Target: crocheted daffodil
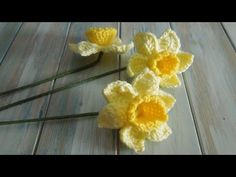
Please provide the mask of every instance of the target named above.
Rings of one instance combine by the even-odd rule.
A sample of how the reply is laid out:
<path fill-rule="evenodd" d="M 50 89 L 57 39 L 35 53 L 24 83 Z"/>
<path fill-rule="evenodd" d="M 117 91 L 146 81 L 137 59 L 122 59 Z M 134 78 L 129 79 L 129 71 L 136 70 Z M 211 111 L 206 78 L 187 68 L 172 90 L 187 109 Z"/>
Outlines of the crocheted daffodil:
<path fill-rule="evenodd" d="M 154 72 L 147 68 L 135 78 L 132 85 L 125 81 L 116 81 L 109 84 L 104 90 L 104 94 L 108 102 L 108 104 L 103 108 L 99 114 L 98 119 L 98 126 L 101 128 L 120 129 L 120 137 L 121 141 L 129 147 L 137 152 L 142 152 L 145 148 L 144 143 L 146 138 L 152 141 L 161 141 L 167 138 L 172 132 L 167 124 L 168 118 L 168 112 L 173 106 L 175 102 L 175 98 L 171 95 L 159 89 L 159 85 L 160 79 L 156 76 Z"/>
<path fill-rule="evenodd" d="M 77 44 L 69 44 L 70 49 L 74 52 L 77 53 L 81 54 L 81 56 L 87 56 L 100 52 L 108 53 L 106 52 L 124 53 L 128 51 L 129 49 L 133 48 L 133 42 L 127 45 L 122 44 L 122 40 L 117 37 L 117 31 L 115 28 L 109 27 L 92 27 L 87 30 L 85 34 L 88 40 L 89 41 L 84 41 L 80 42 Z"/>
<path fill-rule="evenodd" d="M 161 78 L 160 86 L 165 87 L 176 87 L 181 85 L 180 79 L 178 78 L 177 74 L 181 73 L 187 70 L 192 63 L 194 56 L 191 54 L 186 52 L 180 51 L 181 44 L 179 39 L 175 32 L 168 28 L 164 33 L 158 40 L 155 35 L 151 33 L 145 32 L 141 32 L 136 34 L 134 38 L 134 43 L 137 53 L 134 54 L 129 60 L 127 71 L 129 76 L 132 77 L 138 75 L 143 69 L 147 67 L 152 70 L 155 74 Z"/>

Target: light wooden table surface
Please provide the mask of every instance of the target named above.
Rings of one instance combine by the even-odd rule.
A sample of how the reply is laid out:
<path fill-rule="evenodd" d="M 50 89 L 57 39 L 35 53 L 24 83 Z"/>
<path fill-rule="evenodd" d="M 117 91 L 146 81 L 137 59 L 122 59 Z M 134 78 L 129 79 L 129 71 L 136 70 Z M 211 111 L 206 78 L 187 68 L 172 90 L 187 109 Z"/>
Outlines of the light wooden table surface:
<path fill-rule="evenodd" d="M 174 132 L 169 138 L 161 143 L 146 142 L 146 151 L 142 154 L 236 154 L 236 56 L 235 52 L 236 40 L 236 23 L 0 23 L 0 92 L 46 78 L 57 73 L 90 63 L 97 56 L 87 57 L 81 57 L 72 53 L 68 48 L 68 42 L 78 42 L 85 39 L 84 32 L 90 26 L 113 26 L 117 28 L 122 39 L 125 43 L 129 42 L 135 33 L 141 31 L 150 31 L 159 36 L 166 28 L 170 27 L 176 31 L 181 40 L 182 50 L 195 54 L 195 60 L 190 69 L 181 76 L 182 86 L 176 89 L 164 89 L 176 96 L 177 102 L 171 111 L 169 124 Z M 116 131 L 97 128 L 96 118 L 89 118 L 80 120 L 55 121 L 40 123 L 31 123 L 0 126 L 0 154 L 136 154 L 119 142 Z M 98 112 L 106 103 L 101 91 L 107 84 L 118 79 L 129 80 L 125 71 L 124 71 L 69 89 L 0 112 L 0 121 L 5 120 L 25 119 L 35 117 L 54 116 L 87 112 Z M 100 63 L 94 67 L 80 73 L 46 83 L 24 91 L 0 98 L 0 106 L 56 88 L 72 81 L 85 79 L 126 65 L 128 56 L 135 51 L 131 50 L 128 54 L 119 56 L 112 54 L 105 54 Z"/>

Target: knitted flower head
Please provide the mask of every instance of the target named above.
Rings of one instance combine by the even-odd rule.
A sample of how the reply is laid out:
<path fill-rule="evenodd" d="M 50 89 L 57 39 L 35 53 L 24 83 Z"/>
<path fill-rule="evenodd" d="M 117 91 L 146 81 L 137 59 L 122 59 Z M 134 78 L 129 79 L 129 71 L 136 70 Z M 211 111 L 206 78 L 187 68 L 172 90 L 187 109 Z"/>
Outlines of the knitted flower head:
<path fill-rule="evenodd" d="M 144 68 L 148 68 L 152 70 L 155 74 L 161 78 L 160 85 L 163 87 L 176 87 L 182 85 L 177 75 L 178 74 L 183 72 L 187 70 L 192 63 L 194 56 L 191 54 L 186 52 L 180 51 L 181 44 L 179 39 L 175 32 L 168 28 L 164 33 L 158 40 L 155 35 L 151 33 L 147 32 L 141 32 L 136 34 L 134 38 L 134 43 L 137 53 L 134 54 L 129 60 L 127 71 L 129 76 L 132 77 L 137 75 L 142 72 Z"/>
<path fill-rule="evenodd" d="M 103 108 L 99 114 L 98 119 L 98 124 L 100 128 L 120 129 L 120 137 L 121 141 L 129 147 L 137 152 L 142 152 L 145 148 L 144 143 L 146 138 L 152 141 L 161 141 L 167 138 L 171 134 L 171 130 L 167 124 L 168 118 L 168 112 L 173 106 L 175 102 L 175 98 L 171 95 L 159 89 L 159 85 L 160 79 L 156 76 L 154 72 L 146 68 L 133 81 L 132 85 L 125 81 L 116 81 L 109 84 L 104 90 L 104 94 L 108 102 L 108 104 Z"/>
<path fill-rule="evenodd" d="M 132 43 L 126 45 L 122 44 L 122 40 L 117 37 L 117 31 L 115 28 L 109 27 L 92 27 L 87 30 L 85 34 L 88 40 L 89 41 L 84 41 L 80 42 L 77 44 L 69 44 L 70 49 L 74 52 L 77 53 L 81 54 L 81 56 L 88 56 L 96 53 L 101 52 L 108 53 L 106 52 L 124 53 L 128 51 L 129 49 L 133 48 L 133 43 L 131 42 Z"/>

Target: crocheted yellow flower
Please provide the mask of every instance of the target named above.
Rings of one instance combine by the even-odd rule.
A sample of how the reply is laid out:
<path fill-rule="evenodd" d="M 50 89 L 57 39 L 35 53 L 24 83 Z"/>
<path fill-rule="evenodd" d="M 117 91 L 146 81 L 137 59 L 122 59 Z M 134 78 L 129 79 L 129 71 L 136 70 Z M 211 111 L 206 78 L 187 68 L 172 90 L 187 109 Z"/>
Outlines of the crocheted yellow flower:
<path fill-rule="evenodd" d="M 125 81 L 116 81 L 109 84 L 104 90 L 104 94 L 108 102 L 108 103 L 102 110 L 99 114 L 98 119 L 98 126 L 102 128 L 120 129 L 120 137 L 121 141 L 129 147 L 137 152 L 141 152 L 145 150 L 144 142 L 146 138 L 152 141 L 161 141 L 165 139 L 172 133 L 171 130 L 167 124 L 168 118 L 168 112 L 173 106 L 175 102 L 175 98 L 171 95 L 159 89 L 159 85 L 160 79 L 156 76 L 154 72 L 146 68 L 133 81 L 132 85 Z"/>
<path fill-rule="evenodd" d="M 187 70 L 192 63 L 194 56 L 191 54 L 186 52 L 180 51 L 181 44 L 179 39 L 175 32 L 168 28 L 158 40 L 155 35 L 151 33 L 145 32 L 141 32 L 136 34 L 134 38 L 134 44 L 137 52 L 129 59 L 127 70 L 129 76 L 132 77 L 138 75 L 143 69 L 147 67 L 152 70 L 155 74 L 161 78 L 160 85 L 164 87 L 176 87 L 182 85 L 177 75 L 178 74 L 183 72 Z"/>
<path fill-rule="evenodd" d="M 130 44 L 126 45 L 122 44 L 122 42 L 117 36 L 117 31 L 115 28 L 109 27 L 92 27 L 87 30 L 85 34 L 88 40 L 89 41 L 84 41 L 80 42 L 77 44 L 69 44 L 70 49 L 74 52 L 77 53 L 81 54 L 83 56 L 88 56 L 99 52 L 103 52 L 108 53 L 106 52 L 124 53 L 128 51 L 129 49 L 133 48 L 133 43 L 131 42 Z"/>

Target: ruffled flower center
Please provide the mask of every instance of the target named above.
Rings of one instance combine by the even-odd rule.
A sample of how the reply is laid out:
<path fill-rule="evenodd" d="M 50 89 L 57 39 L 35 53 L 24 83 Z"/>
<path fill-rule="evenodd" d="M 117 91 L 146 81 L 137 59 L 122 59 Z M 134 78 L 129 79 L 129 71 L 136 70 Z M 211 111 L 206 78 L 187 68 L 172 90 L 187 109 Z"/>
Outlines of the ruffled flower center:
<path fill-rule="evenodd" d="M 134 98 L 132 102 L 130 104 L 128 111 L 128 117 L 129 121 L 144 131 L 148 131 L 149 130 L 158 122 L 166 122 L 168 119 L 166 108 L 163 101 L 157 96 L 146 96 L 144 97 L 138 97 Z"/>
<path fill-rule="evenodd" d="M 102 28 L 100 27 L 92 27 L 94 28 L 90 28 L 86 31 L 86 35 L 88 39 L 91 43 L 93 43 L 97 44 L 101 46 L 107 46 L 112 44 L 117 34 L 117 30 L 115 28 L 107 27 Z"/>
<path fill-rule="evenodd" d="M 161 52 L 157 54 L 154 57 L 149 59 L 148 64 L 149 68 L 154 71 L 157 75 L 162 77 L 163 76 L 171 76 L 177 72 L 180 62 L 177 56 L 174 54 L 167 52 Z"/>

